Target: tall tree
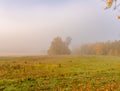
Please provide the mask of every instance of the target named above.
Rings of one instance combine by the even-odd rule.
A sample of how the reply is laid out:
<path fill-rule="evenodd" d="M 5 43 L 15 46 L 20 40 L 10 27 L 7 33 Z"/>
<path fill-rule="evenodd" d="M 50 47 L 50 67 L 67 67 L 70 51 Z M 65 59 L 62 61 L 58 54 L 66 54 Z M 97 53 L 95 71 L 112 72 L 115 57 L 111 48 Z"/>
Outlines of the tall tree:
<path fill-rule="evenodd" d="M 71 53 L 71 52 L 67 44 L 65 43 L 67 42 L 61 41 L 63 40 L 59 37 L 58 37 L 54 38 L 54 39 L 51 44 L 50 48 L 48 50 L 48 54 L 51 55 L 67 55 Z"/>

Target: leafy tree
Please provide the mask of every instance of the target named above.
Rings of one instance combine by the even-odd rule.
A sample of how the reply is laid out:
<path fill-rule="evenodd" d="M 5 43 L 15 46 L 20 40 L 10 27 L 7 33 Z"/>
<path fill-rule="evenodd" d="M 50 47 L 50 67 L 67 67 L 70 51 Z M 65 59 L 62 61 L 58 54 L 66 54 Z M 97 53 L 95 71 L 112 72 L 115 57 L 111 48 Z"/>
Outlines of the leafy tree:
<path fill-rule="evenodd" d="M 48 50 L 48 54 L 51 55 L 67 55 L 71 53 L 71 52 L 68 46 L 69 46 L 70 42 L 71 42 L 70 37 L 65 39 L 67 39 L 65 42 L 63 41 L 62 40 L 60 37 L 56 37 L 56 39 L 55 37 L 51 44 L 50 48 Z"/>

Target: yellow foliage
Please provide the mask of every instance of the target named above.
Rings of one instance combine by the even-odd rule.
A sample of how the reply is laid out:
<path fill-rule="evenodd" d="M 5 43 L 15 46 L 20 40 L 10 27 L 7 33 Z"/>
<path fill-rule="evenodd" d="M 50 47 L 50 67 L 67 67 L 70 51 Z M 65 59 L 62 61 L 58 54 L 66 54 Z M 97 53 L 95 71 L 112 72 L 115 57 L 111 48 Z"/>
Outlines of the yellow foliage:
<path fill-rule="evenodd" d="M 107 7 L 111 7 L 111 6 L 113 2 L 113 0 L 108 0 L 106 4 L 107 4 Z"/>
<path fill-rule="evenodd" d="M 120 19 L 120 16 L 118 16 L 118 19 Z"/>

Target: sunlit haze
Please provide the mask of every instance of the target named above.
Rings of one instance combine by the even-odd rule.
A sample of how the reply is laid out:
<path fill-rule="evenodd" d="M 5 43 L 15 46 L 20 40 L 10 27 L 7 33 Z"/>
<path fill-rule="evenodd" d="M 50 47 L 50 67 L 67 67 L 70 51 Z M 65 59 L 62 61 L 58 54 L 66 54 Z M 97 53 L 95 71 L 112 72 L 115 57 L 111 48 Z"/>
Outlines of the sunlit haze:
<path fill-rule="evenodd" d="M 85 43 L 95 42 L 99 41 L 118 40 L 120 39 L 120 21 L 115 17 L 120 14 L 116 11 L 111 10 L 104 10 L 105 4 L 102 0 L 88 0 L 90 1 L 84 0 L 0 0 L 0 55 L 36 55 L 46 54 L 46 52 L 49 47 L 51 42 L 56 36 L 60 36 L 63 40 L 68 36 L 72 37 L 72 41 L 70 47 L 71 48 L 80 44 Z"/>

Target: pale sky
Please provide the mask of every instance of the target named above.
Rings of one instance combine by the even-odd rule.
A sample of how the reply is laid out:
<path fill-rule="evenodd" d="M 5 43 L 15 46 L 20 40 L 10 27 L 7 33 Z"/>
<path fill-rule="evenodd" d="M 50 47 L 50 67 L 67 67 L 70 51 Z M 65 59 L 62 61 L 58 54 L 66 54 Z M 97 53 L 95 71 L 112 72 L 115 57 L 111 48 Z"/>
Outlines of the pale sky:
<path fill-rule="evenodd" d="M 49 47 L 52 40 L 57 36 L 63 37 L 63 41 L 67 36 L 71 36 L 72 40 L 71 46 L 70 47 L 72 48 L 77 45 L 84 43 L 97 42 L 97 41 L 118 40 L 120 39 L 120 21 L 116 18 L 118 14 L 119 15 L 120 15 L 119 11 L 113 11 L 112 9 L 108 10 L 104 10 L 105 6 L 104 4 L 106 4 L 101 0 L 50 0 L 0 0 L 0 55 L 5 55 L 26 54 L 40 54 L 45 52 Z"/>

